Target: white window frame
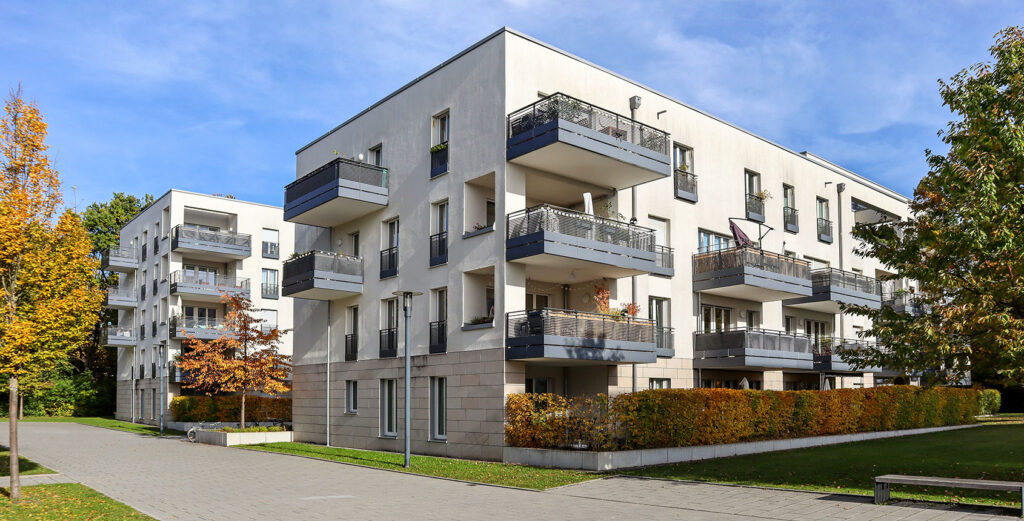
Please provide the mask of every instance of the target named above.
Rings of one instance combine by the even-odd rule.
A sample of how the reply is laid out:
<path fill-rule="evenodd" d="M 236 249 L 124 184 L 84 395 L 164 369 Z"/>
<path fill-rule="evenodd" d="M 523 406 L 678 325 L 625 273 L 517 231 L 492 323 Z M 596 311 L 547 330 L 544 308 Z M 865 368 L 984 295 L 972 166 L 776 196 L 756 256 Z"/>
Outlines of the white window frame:
<path fill-rule="evenodd" d="M 397 429 L 398 414 L 397 399 L 397 379 L 380 379 L 380 395 L 379 399 L 380 407 L 380 437 L 397 438 L 398 434 Z"/>
<path fill-rule="evenodd" d="M 358 380 L 346 380 L 346 414 L 358 414 Z"/>
<path fill-rule="evenodd" d="M 436 145 L 448 142 L 450 138 L 450 125 L 451 127 L 450 111 L 446 109 L 433 117 L 434 123 L 433 144 Z"/>
<path fill-rule="evenodd" d="M 436 376 L 430 378 L 430 434 L 431 440 L 438 441 L 447 441 L 447 401 L 448 393 L 446 377 Z"/>

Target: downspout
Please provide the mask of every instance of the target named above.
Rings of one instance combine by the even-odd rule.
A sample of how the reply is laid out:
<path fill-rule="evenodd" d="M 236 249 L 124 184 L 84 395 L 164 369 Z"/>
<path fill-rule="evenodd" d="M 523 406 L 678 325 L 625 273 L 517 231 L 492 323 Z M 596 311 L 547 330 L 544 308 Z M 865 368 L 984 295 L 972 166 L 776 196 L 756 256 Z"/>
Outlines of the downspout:
<path fill-rule="evenodd" d="M 136 367 L 138 346 L 137 345 L 133 347 L 130 376 L 131 380 L 131 393 L 130 397 L 131 409 L 131 422 L 136 424 L 136 404 L 137 394 L 135 373 Z"/>
<path fill-rule="evenodd" d="M 631 224 L 635 224 L 637 221 L 636 209 L 637 205 L 636 186 L 630 187 L 631 201 Z M 641 98 L 638 96 L 634 96 L 629 99 L 630 105 L 631 120 L 636 121 L 636 110 L 640 107 Z M 631 276 L 631 303 L 637 304 L 638 293 L 637 290 L 637 275 Z M 631 388 L 634 393 L 638 391 L 638 384 L 637 363 L 631 364 L 632 372 L 632 383 Z"/>
<path fill-rule="evenodd" d="M 844 270 L 843 225 L 843 213 L 842 194 L 845 190 L 845 183 L 837 183 L 837 228 L 839 256 L 839 269 Z M 841 338 L 845 333 L 845 314 L 840 310 L 840 332 L 839 337 Z"/>
<path fill-rule="evenodd" d="M 166 364 L 167 358 L 167 344 L 160 345 L 161 360 L 159 382 L 161 397 L 159 402 L 160 406 L 159 425 L 161 436 L 164 432 L 165 423 L 164 412 L 166 405 L 167 377 L 167 368 Z"/>
<path fill-rule="evenodd" d="M 331 421 L 330 392 L 331 388 L 330 383 L 331 359 L 331 332 L 332 326 L 331 305 L 331 301 L 327 300 L 327 328 L 326 351 L 326 429 L 325 446 L 330 446 L 330 427 Z"/>

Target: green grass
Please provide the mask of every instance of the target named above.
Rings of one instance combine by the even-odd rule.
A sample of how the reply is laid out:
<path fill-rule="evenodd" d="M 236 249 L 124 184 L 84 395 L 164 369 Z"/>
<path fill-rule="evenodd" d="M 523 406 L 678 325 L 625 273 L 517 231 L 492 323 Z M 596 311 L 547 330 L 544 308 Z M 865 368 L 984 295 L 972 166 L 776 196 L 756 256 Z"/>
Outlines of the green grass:
<path fill-rule="evenodd" d="M 873 476 L 887 474 L 899 474 L 1015 481 L 1024 481 L 1024 424 L 991 424 L 977 428 L 787 451 L 734 457 L 715 460 L 640 469 L 625 474 L 685 480 L 703 481 L 869 495 L 873 495 Z M 1016 506 L 1020 504 L 1020 494 L 961 489 L 921 488 L 894 485 L 893 498 L 923 499 L 950 502 L 977 503 Z"/>
<path fill-rule="evenodd" d="M 141 513 L 94 490 L 79 484 L 62 484 L 42 485 L 23 487 L 21 500 L 15 504 L 10 501 L 8 489 L 4 488 L 0 497 L 0 520 L 41 521 L 90 520 L 117 521 L 155 521 L 154 519 Z"/>
<path fill-rule="evenodd" d="M 159 428 L 155 426 L 145 425 L 122 421 L 104 417 L 26 417 L 18 421 L 25 422 L 56 422 L 75 423 L 141 434 L 159 436 Z M 170 429 L 164 429 L 164 436 L 180 436 L 186 433 Z M 6 418 L 0 421 L 7 423 Z"/>
<path fill-rule="evenodd" d="M 24 476 L 40 474 L 51 474 L 55 472 L 21 456 L 18 457 L 20 474 Z M 0 476 L 5 477 L 10 476 L 10 454 L 6 447 L 0 447 Z"/>
<path fill-rule="evenodd" d="M 595 479 L 600 475 L 568 470 L 539 468 L 517 465 L 426 456 L 412 456 L 411 469 L 403 468 L 404 454 L 397 453 L 328 447 L 294 442 L 282 442 L 244 446 L 248 449 L 305 456 L 314 458 L 408 472 L 423 475 L 456 479 L 475 482 L 541 490 Z"/>

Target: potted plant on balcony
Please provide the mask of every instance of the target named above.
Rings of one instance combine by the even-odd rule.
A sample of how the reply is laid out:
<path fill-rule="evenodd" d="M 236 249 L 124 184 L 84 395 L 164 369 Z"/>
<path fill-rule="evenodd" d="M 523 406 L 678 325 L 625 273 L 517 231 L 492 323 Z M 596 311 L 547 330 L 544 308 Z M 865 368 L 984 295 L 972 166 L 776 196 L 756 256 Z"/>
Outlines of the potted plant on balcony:
<path fill-rule="evenodd" d="M 439 152 L 448 148 L 448 142 L 446 141 L 433 146 L 430 149 L 431 154 L 433 154 Z"/>

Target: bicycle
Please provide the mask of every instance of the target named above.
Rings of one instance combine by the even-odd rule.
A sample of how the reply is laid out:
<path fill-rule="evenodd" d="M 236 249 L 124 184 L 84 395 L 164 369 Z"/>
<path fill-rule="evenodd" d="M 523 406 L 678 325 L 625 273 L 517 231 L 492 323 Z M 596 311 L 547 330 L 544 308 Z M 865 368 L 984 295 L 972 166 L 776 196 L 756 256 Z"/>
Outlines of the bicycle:
<path fill-rule="evenodd" d="M 198 431 L 204 428 L 206 422 L 198 422 L 198 425 L 195 425 L 188 430 L 186 434 L 187 440 L 193 443 L 196 443 Z"/>

